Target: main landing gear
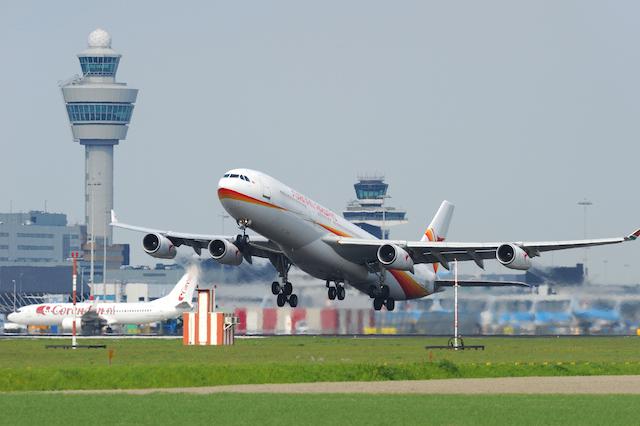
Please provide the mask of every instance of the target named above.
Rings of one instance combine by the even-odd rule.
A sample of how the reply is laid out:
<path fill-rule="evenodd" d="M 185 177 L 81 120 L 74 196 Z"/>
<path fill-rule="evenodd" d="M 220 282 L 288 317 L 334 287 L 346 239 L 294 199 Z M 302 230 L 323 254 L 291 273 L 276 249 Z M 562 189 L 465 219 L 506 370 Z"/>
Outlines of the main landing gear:
<path fill-rule="evenodd" d="M 327 280 L 326 282 L 326 286 L 328 290 L 328 296 L 329 300 L 335 300 L 336 298 L 339 300 L 344 300 L 346 295 L 346 291 L 343 284 L 337 281 L 335 282 L 335 286 L 331 286 L 331 281 Z"/>
<path fill-rule="evenodd" d="M 270 259 L 278 271 L 282 281 L 282 283 L 276 281 L 272 282 L 271 288 L 272 294 L 277 296 L 276 301 L 278 307 L 282 307 L 287 303 L 294 309 L 298 304 L 298 296 L 293 293 L 293 286 L 288 280 L 288 272 L 291 266 L 291 262 L 283 255 L 279 254 L 275 259 Z"/>
<path fill-rule="evenodd" d="M 369 291 L 369 295 L 373 300 L 373 305 L 375 311 L 380 311 L 384 305 L 388 311 L 393 311 L 395 307 L 395 300 L 390 297 L 390 290 L 388 286 L 382 283 L 377 287 L 375 286 L 371 286 Z"/>
<path fill-rule="evenodd" d="M 298 298 L 296 294 L 293 294 L 293 287 L 291 283 L 287 281 L 281 285 L 278 281 L 273 281 L 271 289 L 273 294 L 277 296 L 277 307 L 283 307 L 287 302 L 292 307 L 296 307 L 298 303 Z"/>

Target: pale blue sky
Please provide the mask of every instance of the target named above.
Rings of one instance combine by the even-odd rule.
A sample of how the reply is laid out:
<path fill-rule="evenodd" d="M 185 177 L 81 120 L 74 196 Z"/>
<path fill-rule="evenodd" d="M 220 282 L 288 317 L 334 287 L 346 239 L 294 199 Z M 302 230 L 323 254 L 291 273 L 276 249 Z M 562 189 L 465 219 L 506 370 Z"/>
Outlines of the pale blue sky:
<path fill-rule="evenodd" d="M 73 142 L 57 82 L 80 72 L 75 54 L 86 48 L 87 34 L 99 26 L 111 32 L 114 49 L 123 54 L 117 78 L 140 90 L 128 138 L 116 149 L 115 207 L 122 219 L 134 223 L 194 232 L 220 232 L 220 207 L 215 192 L 218 177 L 228 168 L 244 166 L 266 171 L 338 212 L 353 195 L 352 185 L 358 172 L 383 171 L 391 185 L 392 202 L 409 210 L 410 224 L 394 229 L 395 238 L 417 238 L 444 197 L 457 205 L 449 237 L 456 240 L 540 240 L 582 238 L 582 211 L 575 203 L 586 196 L 595 203 L 589 215 L 590 236 L 617 236 L 640 226 L 640 200 L 636 195 L 640 87 L 639 2 L 554 1 L 378 2 L 371 1 L 139 2 L 43 2 L 15 1 L 0 3 L 0 51 L 2 55 L 0 210 L 25 210 L 41 208 L 46 198 L 50 210 L 67 212 L 74 221 L 83 218 L 83 148 Z M 608 259 L 605 281 L 640 280 L 640 243 L 590 250 L 592 277 L 600 281 L 605 274 L 603 259 Z M 139 249 L 139 235 L 118 231 L 115 238 L 133 245 L 135 262 L 150 261 Z M 554 256 L 555 264 L 573 264 L 583 256 L 580 250 Z M 542 263 L 551 264 L 553 258 L 546 254 Z"/>

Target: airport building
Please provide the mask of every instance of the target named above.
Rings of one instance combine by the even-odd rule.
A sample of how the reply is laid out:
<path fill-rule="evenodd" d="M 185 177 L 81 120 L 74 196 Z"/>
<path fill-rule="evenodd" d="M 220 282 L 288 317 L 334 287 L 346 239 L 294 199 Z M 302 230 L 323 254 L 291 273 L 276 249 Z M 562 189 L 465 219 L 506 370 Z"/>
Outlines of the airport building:
<path fill-rule="evenodd" d="M 13 292 L 14 286 L 19 293 L 42 292 L 50 292 L 54 293 L 68 290 L 71 277 L 71 264 L 68 260 L 71 252 L 80 250 L 84 236 L 84 225 L 68 225 L 66 215 L 59 213 L 51 213 L 39 211 L 31 211 L 27 213 L 0 213 L 0 292 Z"/>
<path fill-rule="evenodd" d="M 356 199 L 348 203 L 345 211 L 343 211 L 343 217 L 378 238 L 388 238 L 389 234 L 389 227 L 407 223 L 406 211 L 387 205 L 386 200 L 391 197 L 387 194 L 388 185 L 384 180 L 384 176 L 364 176 L 358 178 L 358 182 L 353 185 L 356 193 Z"/>
<path fill-rule="evenodd" d="M 85 230 L 81 225 L 68 225 L 66 215 L 61 213 L 53 213 L 38 211 L 31 211 L 27 213 L 0 213 L 0 266 L 16 265 L 29 266 L 51 266 L 68 265 L 67 261 L 71 252 L 80 250 Z"/>

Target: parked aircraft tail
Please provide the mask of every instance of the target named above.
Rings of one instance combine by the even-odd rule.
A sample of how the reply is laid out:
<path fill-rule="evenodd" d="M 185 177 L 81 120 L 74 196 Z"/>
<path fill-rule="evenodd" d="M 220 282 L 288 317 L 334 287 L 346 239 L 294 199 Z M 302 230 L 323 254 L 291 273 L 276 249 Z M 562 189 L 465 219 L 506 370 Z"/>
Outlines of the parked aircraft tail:
<path fill-rule="evenodd" d="M 177 306 L 186 308 L 190 306 L 193 296 L 194 291 L 198 284 L 199 280 L 200 271 L 198 267 L 194 265 L 188 267 L 186 272 L 168 295 L 158 300 L 160 300 L 173 306 Z"/>

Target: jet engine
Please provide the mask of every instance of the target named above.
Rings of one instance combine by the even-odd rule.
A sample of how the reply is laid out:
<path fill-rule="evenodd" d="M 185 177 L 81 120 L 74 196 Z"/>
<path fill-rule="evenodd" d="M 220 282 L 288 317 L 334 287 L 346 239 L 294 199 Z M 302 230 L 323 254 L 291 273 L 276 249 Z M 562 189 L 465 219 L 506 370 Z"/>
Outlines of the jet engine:
<path fill-rule="evenodd" d="M 243 260 L 243 255 L 236 245 L 225 239 L 216 239 L 209 241 L 208 250 L 214 260 L 215 260 L 222 264 L 229 265 L 234 265 L 236 266 L 241 264 Z"/>
<path fill-rule="evenodd" d="M 380 263 L 387 269 L 395 269 L 414 272 L 414 263 L 409 253 L 400 247 L 392 244 L 385 244 L 380 246 L 377 253 L 377 257 Z"/>
<path fill-rule="evenodd" d="M 496 258 L 501 264 L 511 269 L 522 270 L 528 270 L 531 266 L 531 260 L 528 254 L 518 246 L 514 244 L 501 244 L 496 251 Z"/>
<path fill-rule="evenodd" d="M 160 234 L 152 233 L 144 235 L 143 239 L 143 248 L 146 253 L 156 258 L 167 259 L 171 259 L 175 258 L 177 251 L 173 243 L 166 237 Z"/>
<path fill-rule="evenodd" d="M 61 326 L 64 331 L 72 331 L 74 320 L 72 317 L 67 317 L 62 319 L 62 321 Z M 82 325 L 82 320 L 80 316 L 79 316 L 75 319 L 76 325 L 76 329 L 77 333 L 81 333 Z"/>

